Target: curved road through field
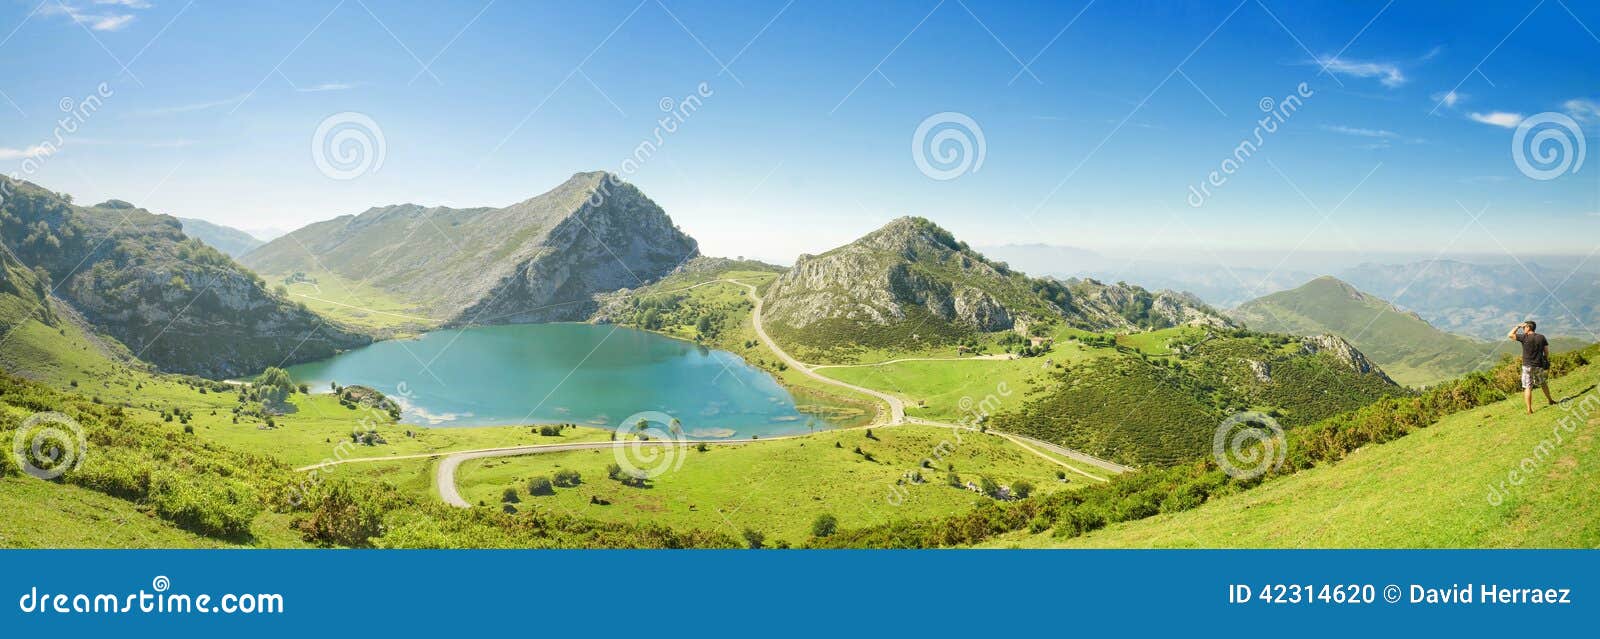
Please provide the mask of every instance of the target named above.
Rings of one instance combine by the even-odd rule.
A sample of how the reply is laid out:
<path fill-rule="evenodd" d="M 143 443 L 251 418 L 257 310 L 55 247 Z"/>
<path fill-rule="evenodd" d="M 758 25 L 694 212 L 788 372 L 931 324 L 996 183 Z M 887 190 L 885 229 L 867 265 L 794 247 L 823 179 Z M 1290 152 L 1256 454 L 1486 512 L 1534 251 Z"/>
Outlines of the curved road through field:
<path fill-rule="evenodd" d="M 472 506 L 460 494 L 454 477 L 461 464 L 467 460 L 578 450 L 608 449 L 623 446 L 687 446 L 689 442 L 662 440 L 651 441 L 617 441 L 530 445 L 466 451 L 428 453 L 383 457 L 345 459 L 306 466 L 296 470 L 309 471 L 347 463 L 443 457 L 436 469 L 434 482 L 442 500 L 453 506 L 467 508 Z M 733 283 L 746 288 L 753 303 L 752 321 L 756 334 L 763 344 L 788 366 L 821 383 L 848 389 L 883 401 L 889 408 L 889 426 L 912 423 L 930 426 L 978 431 L 972 427 L 917 418 L 906 418 L 904 400 L 891 394 L 859 386 L 821 375 L 811 367 L 788 354 L 766 333 L 762 319 L 763 302 L 753 285 L 734 279 L 718 279 L 688 288 L 719 282 Z M 1040 440 L 1013 434 L 996 432 L 1001 436 L 1034 454 L 1092 480 L 1104 482 L 1105 478 L 1084 471 L 1038 450 L 1044 450 L 1099 469 L 1111 474 L 1120 474 L 1134 469 Z M 712 445 L 738 445 L 803 437 L 808 435 L 798 434 L 760 439 L 711 441 L 703 442 Z M 872 428 L 868 425 L 845 430 Z"/>
<path fill-rule="evenodd" d="M 851 384 L 821 375 L 805 364 L 794 358 L 785 351 L 766 333 L 762 319 L 763 301 L 756 293 L 756 287 L 738 280 L 719 280 L 737 284 L 746 288 L 753 302 L 752 319 L 755 332 L 761 341 L 786 364 L 807 376 L 824 383 L 849 389 L 881 400 L 888 405 L 890 412 L 889 425 L 897 425 L 905 422 L 905 410 L 903 400 L 890 394 Z"/>

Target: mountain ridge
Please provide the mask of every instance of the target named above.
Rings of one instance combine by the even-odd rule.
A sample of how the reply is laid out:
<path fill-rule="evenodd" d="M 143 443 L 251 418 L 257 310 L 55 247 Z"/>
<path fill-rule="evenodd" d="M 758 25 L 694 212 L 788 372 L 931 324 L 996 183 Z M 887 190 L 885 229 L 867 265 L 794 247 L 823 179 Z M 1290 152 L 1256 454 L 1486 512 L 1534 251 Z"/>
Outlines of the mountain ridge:
<path fill-rule="evenodd" d="M 309 225 L 271 242 L 245 257 L 246 265 L 277 277 L 328 270 L 348 280 L 365 282 L 407 299 L 447 325 L 582 320 L 596 309 L 595 295 L 653 281 L 700 253 L 696 242 L 681 231 L 664 211 L 637 188 L 606 172 L 580 172 L 546 193 L 504 207 L 448 208 L 406 204 L 377 207 Z"/>

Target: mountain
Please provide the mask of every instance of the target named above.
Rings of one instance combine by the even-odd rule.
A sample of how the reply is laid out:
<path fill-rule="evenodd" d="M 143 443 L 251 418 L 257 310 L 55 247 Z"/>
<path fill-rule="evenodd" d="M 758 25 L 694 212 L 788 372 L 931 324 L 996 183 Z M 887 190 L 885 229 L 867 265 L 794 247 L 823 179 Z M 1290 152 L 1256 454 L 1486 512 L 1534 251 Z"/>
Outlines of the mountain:
<path fill-rule="evenodd" d="M 267 290 L 264 281 L 212 247 L 184 235 L 176 218 L 152 213 L 116 199 L 90 208 L 75 206 L 67 198 L 29 183 L 2 178 L 7 196 L 0 205 L 0 241 L 16 263 L 30 268 L 38 287 L 67 306 L 97 331 L 116 339 L 136 356 L 166 370 L 217 377 L 242 375 L 287 362 L 316 359 L 369 342 L 370 338 L 331 324 L 305 308 Z M 8 275 L 16 288 L 25 284 Z"/>
<path fill-rule="evenodd" d="M 1514 345 L 1503 339 L 1490 343 L 1439 330 L 1415 313 L 1400 310 L 1381 298 L 1366 293 L 1336 278 L 1324 276 L 1291 290 L 1276 293 L 1247 302 L 1232 311 L 1232 316 L 1256 330 L 1304 335 L 1332 333 L 1349 340 L 1403 384 L 1416 386 L 1429 385 L 1498 363 L 1500 355 L 1512 352 Z"/>
<path fill-rule="evenodd" d="M 1512 324 L 1530 318 L 1538 320 L 1542 334 L 1580 338 L 1588 343 L 1597 340 L 1593 331 L 1600 331 L 1600 274 L 1567 268 L 1549 268 L 1534 263 L 1484 264 L 1447 260 L 1432 260 L 1402 264 L 1365 264 L 1342 272 L 1339 277 L 1355 286 L 1393 301 L 1397 306 L 1417 312 L 1424 319 L 1443 330 L 1489 340 L 1501 340 Z"/>
<path fill-rule="evenodd" d="M 377 288 L 450 325 L 584 320 L 596 309 L 595 295 L 656 280 L 699 253 L 696 242 L 677 228 L 662 209 L 632 185 L 604 172 L 580 173 L 543 195 L 507 207 L 458 209 L 410 204 L 382 207 L 309 225 L 271 242 L 242 258 L 246 265 L 274 278 L 332 278 Z"/>
<path fill-rule="evenodd" d="M 266 243 L 244 231 L 194 218 L 177 218 L 181 225 L 181 230 L 188 236 L 199 240 L 235 259 Z"/>
<path fill-rule="evenodd" d="M 765 319 L 779 339 L 824 354 L 848 346 L 901 347 L 966 340 L 977 334 L 1022 329 L 1036 323 L 1062 322 L 1080 328 L 1137 330 L 1195 323 L 1225 326 L 1231 322 L 1190 296 L 1166 292 L 1154 293 L 1126 284 L 1106 285 L 1094 280 L 1060 280 L 1030 277 L 984 257 L 935 224 L 923 218 L 903 216 L 853 242 L 819 255 L 801 255 L 791 269 L 777 278 L 764 292 Z"/>

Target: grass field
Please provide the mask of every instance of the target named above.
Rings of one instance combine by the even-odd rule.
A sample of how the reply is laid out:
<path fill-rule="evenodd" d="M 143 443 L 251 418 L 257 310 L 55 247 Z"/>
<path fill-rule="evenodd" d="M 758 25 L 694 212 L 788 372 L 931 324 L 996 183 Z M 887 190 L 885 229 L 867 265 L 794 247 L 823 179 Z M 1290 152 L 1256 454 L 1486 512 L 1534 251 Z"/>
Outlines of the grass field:
<path fill-rule="evenodd" d="M 0 548 L 208 548 L 231 547 L 231 544 L 185 531 L 140 509 L 130 502 L 75 486 L 54 484 L 24 476 L 0 478 L 0 513 L 27 513 L 23 516 L 0 517 Z"/>
<path fill-rule="evenodd" d="M 270 286 L 286 285 L 291 298 L 332 319 L 387 335 L 410 335 L 436 327 L 441 323 L 440 319 L 427 317 L 416 304 L 377 287 L 346 279 L 327 271 L 304 272 L 304 276 L 315 281 L 297 281 L 287 284 L 290 273 L 261 273 Z"/>
<path fill-rule="evenodd" d="M 1592 514 L 1600 498 L 1600 410 L 1591 411 L 1544 454 L 1537 451 L 1569 413 L 1544 406 L 1533 416 L 1524 415 L 1520 394 L 1502 402 L 1454 415 L 1395 441 L 1365 448 L 1337 464 L 1307 470 L 1190 510 L 1112 526 L 1077 538 L 1062 540 L 1048 535 L 1006 537 L 992 546 L 1133 547 L 1335 547 L 1600 547 L 1600 519 Z M 1599 407 L 1594 388 L 1600 365 L 1591 365 L 1552 383 L 1558 398 L 1582 394 Z M 1519 473 L 1520 485 L 1510 484 L 1512 471 Z M 1502 490 L 1501 497 L 1491 501 L 1490 493 Z"/>
<path fill-rule="evenodd" d="M 655 478 L 648 488 L 629 487 L 607 478 L 606 466 L 616 462 L 615 450 L 578 451 L 469 461 L 461 467 L 457 481 L 466 500 L 499 508 L 504 488 L 517 488 L 521 501 L 516 507 L 546 509 L 604 520 L 646 522 L 718 530 L 736 535 L 746 527 L 765 533 L 769 542 L 798 543 L 808 536 L 813 519 L 825 513 L 836 516 L 841 527 L 952 514 L 988 498 L 946 485 L 946 464 L 952 464 L 964 482 L 987 476 L 1003 486 L 1024 478 L 1041 491 L 1071 489 L 1090 481 L 1068 471 L 1066 481 L 1057 480 L 1057 471 L 1066 470 L 996 436 L 963 431 L 958 439 L 950 429 L 909 425 L 873 430 L 873 440 L 862 430 L 826 432 L 803 438 L 681 452 L 682 466 Z M 558 488 L 553 496 L 532 496 L 526 488 L 528 478 L 551 475 L 558 469 L 577 470 L 583 483 L 574 488 Z M 918 470 L 927 484 L 896 484 L 906 472 Z M 919 467 L 924 458 L 938 459 L 933 470 Z M 591 496 L 610 501 L 610 505 L 591 505 Z M 876 458 L 872 462 L 854 451 L 857 447 Z M 898 494 L 899 506 L 889 503 Z"/>

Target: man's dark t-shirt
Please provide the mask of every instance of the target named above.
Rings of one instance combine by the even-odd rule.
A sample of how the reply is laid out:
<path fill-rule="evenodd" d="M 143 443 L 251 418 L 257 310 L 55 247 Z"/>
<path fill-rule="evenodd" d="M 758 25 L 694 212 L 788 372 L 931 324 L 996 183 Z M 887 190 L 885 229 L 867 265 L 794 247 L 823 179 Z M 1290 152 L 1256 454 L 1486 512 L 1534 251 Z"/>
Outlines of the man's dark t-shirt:
<path fill-rule="evenodd" d="M 1548 341 L 1542 334 L 1525 332 L 1518 335 L 1518 340 L 1522 346 L 1522 363 L 1526 366 L 1549 369 L 1550 365 L 1548 354 Z"/>

